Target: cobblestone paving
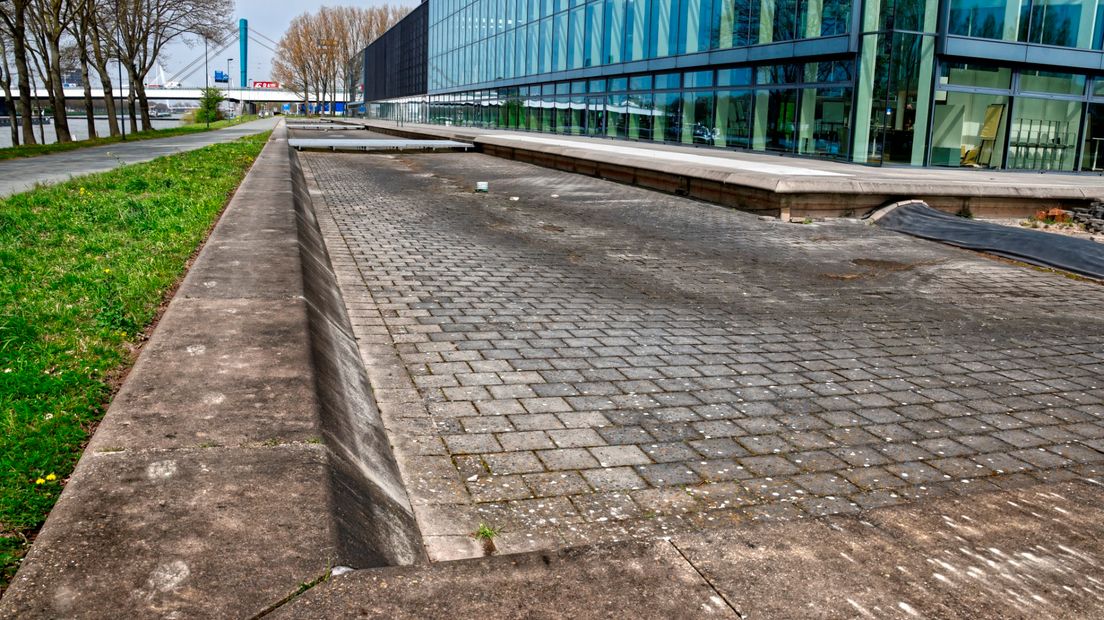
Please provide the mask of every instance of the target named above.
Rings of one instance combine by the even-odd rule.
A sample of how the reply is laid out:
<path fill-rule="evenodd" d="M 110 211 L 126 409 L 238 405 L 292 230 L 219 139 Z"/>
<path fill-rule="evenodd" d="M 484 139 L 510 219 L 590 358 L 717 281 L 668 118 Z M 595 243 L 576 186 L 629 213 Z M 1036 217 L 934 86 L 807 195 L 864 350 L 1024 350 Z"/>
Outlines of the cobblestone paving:
<path fill-rule="evenodd" d="M 754 518 L 784 518 L 850 512 L 948 493 L 968 493 L 1083 475 L 1104 461 L 1104 286 L 1009 264 L 845 221 L 796 226 L 599 180 L 473 154 L 357 155 L 303 153 L 302 158 L 321 191 L 322 224 L 362 348 L 432 558 L 442 559 L 480 553 L 470 534 L 482 521 L 500 528 L 499 549 L 516 550 L 666 533 Z M 491 194 L 473 194 L 475 181 L 490 181 Z"/>

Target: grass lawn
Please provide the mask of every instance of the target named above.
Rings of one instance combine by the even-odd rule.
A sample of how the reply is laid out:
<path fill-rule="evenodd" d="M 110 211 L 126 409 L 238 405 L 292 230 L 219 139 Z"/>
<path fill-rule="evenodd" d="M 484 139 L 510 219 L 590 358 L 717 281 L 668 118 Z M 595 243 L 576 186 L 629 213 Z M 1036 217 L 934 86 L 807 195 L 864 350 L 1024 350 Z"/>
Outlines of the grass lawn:
<path fill-rule="evenodd" d="M 182 275 L 187 262 L 264 145 L 267 133 L 78 179 L 0 200 L 0 593 L 6 588 L 31 538 L 44 521 L 74 467 L 91 432 L 104 413 L 111 394 L 111 380 L 133 362 L 134 351 L 167 292 Z"/>
<path fill-rule="evenodd" d="M 5 148 L 0 148 L 0 160 L 29 157 L 78 149 L 122 142 L 122 138 L 108 136 L 74 142 L 30 145 L 23 145 Z M 126 142 L 168 137 L 207 131 L 206 124 L 192 124 L 176 127 L 131 133 L 126 134 Z M 209 129 L 213 130 L 227 127 L 258 119 L 257 115 L 245 115 L 234 119 L 212 122 Z"/>

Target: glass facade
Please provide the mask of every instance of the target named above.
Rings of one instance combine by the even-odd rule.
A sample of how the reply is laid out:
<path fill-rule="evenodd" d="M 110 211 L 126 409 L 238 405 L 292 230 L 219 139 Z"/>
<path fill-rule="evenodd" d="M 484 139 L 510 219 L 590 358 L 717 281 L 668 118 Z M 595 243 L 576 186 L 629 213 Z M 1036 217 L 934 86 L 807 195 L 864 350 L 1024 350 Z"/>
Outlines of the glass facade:
<path fill-rule="evenodd" d="M 367 115 L 417 122 L 681 144 L 829 158 L 875 165 L 947 166 L 1055 171 L 1104 171 L 1104 0 L 428 0 L 428 41 L 425 94 L 365 102 Z"/>

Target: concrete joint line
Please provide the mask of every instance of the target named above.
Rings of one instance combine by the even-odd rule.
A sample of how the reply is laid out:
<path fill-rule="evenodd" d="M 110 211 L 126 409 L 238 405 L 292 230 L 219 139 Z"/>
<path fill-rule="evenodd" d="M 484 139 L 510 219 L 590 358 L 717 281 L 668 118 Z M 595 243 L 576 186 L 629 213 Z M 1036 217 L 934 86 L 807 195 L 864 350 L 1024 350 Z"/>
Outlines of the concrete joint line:
<path fill-rule="evenodd" d="M 742 618 L 746 617 L 735 605 L 721 590 L 717 588 L 716 584 L 696 566 L 677 544 L 672 538 L 665 541 L 674 549 L 687 565 L 695 571 L 699 576 L 714 592 L 732 611 L 737 617 Z"/>

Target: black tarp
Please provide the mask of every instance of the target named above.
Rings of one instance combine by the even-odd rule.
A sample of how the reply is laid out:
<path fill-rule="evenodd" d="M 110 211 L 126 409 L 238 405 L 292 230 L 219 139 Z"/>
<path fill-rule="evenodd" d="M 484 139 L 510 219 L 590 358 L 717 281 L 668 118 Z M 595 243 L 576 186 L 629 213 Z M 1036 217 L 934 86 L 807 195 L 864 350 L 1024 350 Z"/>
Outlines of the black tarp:
<path fill-rule="evenodd" d="M 896 208 L 882 216 L 876 223 L 880 227 L 955 246 L 988 253 L 1036 265 L 1055 268 L 1090 277 L 1104 279 L 1104 244 L 1085 239 L 969 219 L 942 212 L 920 203 L 909 203 Z"/>

